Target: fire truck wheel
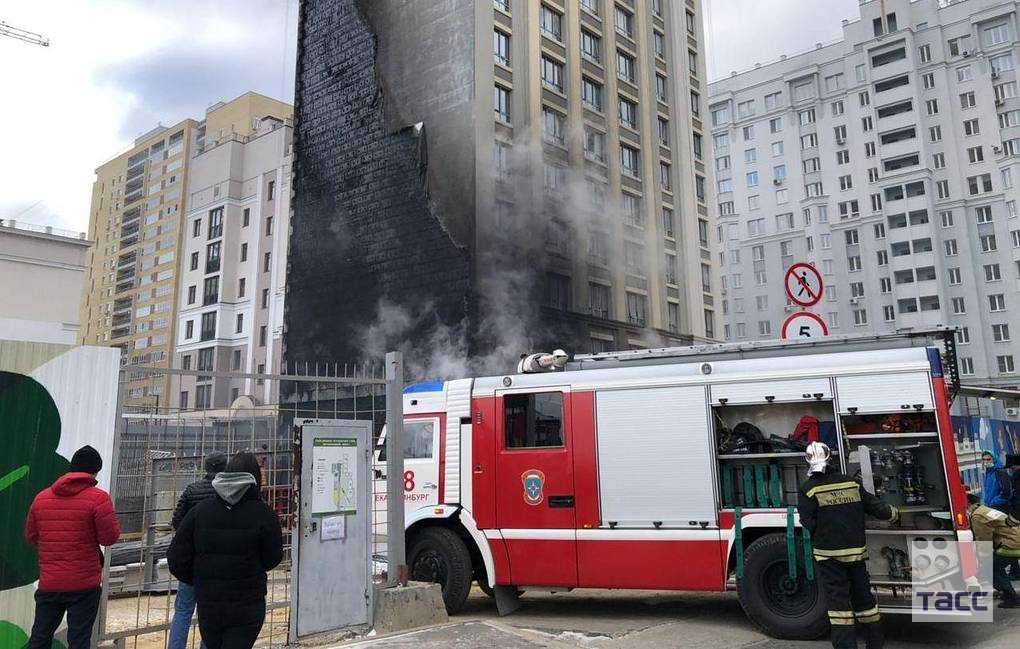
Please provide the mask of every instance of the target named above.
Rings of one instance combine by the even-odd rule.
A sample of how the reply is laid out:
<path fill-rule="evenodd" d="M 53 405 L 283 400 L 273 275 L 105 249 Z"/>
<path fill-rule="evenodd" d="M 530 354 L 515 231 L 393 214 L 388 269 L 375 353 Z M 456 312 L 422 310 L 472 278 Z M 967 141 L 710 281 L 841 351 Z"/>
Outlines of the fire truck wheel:
<path fill-rule="evenodd" d="M 796 578 L 789 578 L 786 534 L 769 534 L 754 541 L 744 553 L 744 576 L 738 582 L 738 594 L 741 605 L 749 619 L 763 631 L 773 637 L 789 640 L 813 640 L 825 634 L 829 628 L 824 598 L 817 580 L 808 580 L 805 576 L 803 560 L 803 546 L 797 542 L 796 553 L 798 560 Z"/>
<path fill-rule="evenodd" d="M 443 599 L 448 613 L 455 613 L 463 607 L 470 590 L 473 572 L 470 554 L 462 539 L 452 530 L 442 527 L 429 527 L 418 533 L 414 538 L 407 556 L 410 578 L 419 581 L 439 583 L 442 588 Z"/>
<path fill-rule="evenodd" d="M 493 589 L 489 585 L 487 576 L 483 576 L 478 578 L 476 583 L 481 591 L 487 596 L 494 599 L 494 593 Z"/>

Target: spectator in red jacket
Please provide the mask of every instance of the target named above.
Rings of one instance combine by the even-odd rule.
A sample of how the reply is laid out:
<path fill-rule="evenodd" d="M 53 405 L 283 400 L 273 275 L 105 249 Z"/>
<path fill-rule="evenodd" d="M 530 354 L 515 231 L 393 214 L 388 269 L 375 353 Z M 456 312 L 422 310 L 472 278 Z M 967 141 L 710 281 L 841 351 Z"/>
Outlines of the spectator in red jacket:
<path fill-rule="evenodd" d="M 100 546 L 110 546 L 116 542 L 121 532 L 109 494 L 97 487 L 96 476 L 102 468 L 102 458 L 94 448 L 87 445 L 74 452 L 69 471 L 35 497 L 28 514 L 25 531 L 27 541 L 38 548 L 40 581 L 36 596 L 36 612 L 28 649 L 50 649 L 56 631 L 66 612 L 68 620 L 68 649 L 86 649 L 90 647 L 93 626 L 100 602 L 103 559 Z"/>

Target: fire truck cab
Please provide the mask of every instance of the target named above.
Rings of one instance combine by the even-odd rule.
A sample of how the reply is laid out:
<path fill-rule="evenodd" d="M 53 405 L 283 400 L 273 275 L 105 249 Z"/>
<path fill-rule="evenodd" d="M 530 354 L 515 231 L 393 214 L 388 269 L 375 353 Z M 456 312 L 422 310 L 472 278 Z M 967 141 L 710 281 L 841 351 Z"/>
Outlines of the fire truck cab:
<path fill-rule="evenodd" d="M 795 511 L 799 484 L 807 477 L 802 444 L 812 437 L 831 444 L 836 465 L 902 512 L 896 526 L 875 521 L 869 531 L 869 570 L 885 612 L 909 611 L 910 588 L 943 580 L 958 583 L 975 572 L 973 557 L 940 553 L 938 574 L 921 580 L 906 559 L 910 544 L 938 547 L 941 540 L 969 540 L 965 496 L 958 474 L 949 415 L 950 388 L 957 382 L 952 334 L 932 334 L 830 339 L 804 343 L 772 342 L 580 355 L 563 369 L 413 385 L 404 392 L 407 561 L 413 579 L 440 582 L 449 611 L 461 608 L 474 580 L 488 593 L 495 592 L 501 612 L 512 610 L 521 591 L 593 588 L 716 591 L 735 589 L 749 618 L 770 635 L 791 639 L 814 638 L 828 630 L 825 607 Z M 386 466 L 377 457 L 376 477 L 382 478 Z"/>

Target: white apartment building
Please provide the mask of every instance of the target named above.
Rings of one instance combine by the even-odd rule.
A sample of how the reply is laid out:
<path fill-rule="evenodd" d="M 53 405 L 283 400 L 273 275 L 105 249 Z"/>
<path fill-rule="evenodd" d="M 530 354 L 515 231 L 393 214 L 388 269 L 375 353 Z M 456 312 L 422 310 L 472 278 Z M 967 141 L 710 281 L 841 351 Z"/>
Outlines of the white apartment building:
<path fill-rule="evenodd" d="M 258 119 L 250 136 L 206 133 L 204 146 L 191 161 L 184 236 L 174 368 L 256 374 L 277 373 L 280 367 L 286 261 L 289 228 L 292 120 L 265 117 Z M 250 378 L 219 378 L 188 375 L 174 378 L 175 406 L 184 409 L 226 409 L 239 400 L 254 405 L 277 403 L 279 382 Z"/>
<path fill-rule="evenodd" d="M 720 244 L 722 333 L 727 340 L 776 339 L 783 319 L 793 311 L 784 294 L 784 270 L 798 260 L 816 265 L 827 284 L 822 301 L 813 310 L 825 319 L 834 335 L 881 333 L 942 325 L 959 327 L 958 351 L 962 381 L 1003 386 L 1016 385 L 1020 350 L 1020 220 L 1017 205 L 1020 176 L 1020 105 L 1016 71 L 1018 36 L 1017 1 L 1007 0 L 861 0 L 859 20 L 843 21 L 843 40 L 730 76 L 709 86 L 717 196 L 717 234 Z"/>

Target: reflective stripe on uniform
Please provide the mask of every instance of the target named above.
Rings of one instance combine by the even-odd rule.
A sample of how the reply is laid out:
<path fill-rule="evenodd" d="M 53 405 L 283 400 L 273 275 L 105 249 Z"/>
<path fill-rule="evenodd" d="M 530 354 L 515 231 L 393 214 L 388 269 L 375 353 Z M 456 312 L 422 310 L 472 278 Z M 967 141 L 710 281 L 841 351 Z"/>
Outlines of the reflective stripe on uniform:
<path fill-rule="evenodd" d="M 828 550 L 815 547 L 813 550 L 815 557 L 822 559 L 829 558 L 850 557 L 866 555 L 866 547 L 849 548 Z"/>
<path fill-rule="evenodd" d="M 855 615 L 853 611 L 837 611 L 829 610 L 827 613 L 831 625 L 854 625 L 855 621 Z"/>
<path fill-rule="evenodd" d="M 888 522 L 895 523 L 900 519 L 900 513 L 898 509 L 894 506 L 890 505 L 892 515 Z"/>
<path fill-rule="evenodd" d="M 880 615 L 878 607 L 876 606 L 863 611 L 855 611 L 854 614 L 857 621 L 863 624 L 878 622 L 880 619 Z"/>
<path fill-rule="evenodd" d="M 860 487 L 859 483 L 852 481 L 848 482 L 844 482 L 819 485 L 810 489 L 806 492 L 806 496 L 810 498 L 816 495 L 817 493 L 844 489 L 857 487 L 858 489 Z"/>

